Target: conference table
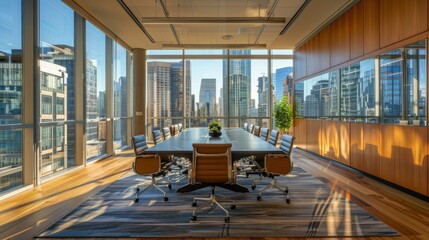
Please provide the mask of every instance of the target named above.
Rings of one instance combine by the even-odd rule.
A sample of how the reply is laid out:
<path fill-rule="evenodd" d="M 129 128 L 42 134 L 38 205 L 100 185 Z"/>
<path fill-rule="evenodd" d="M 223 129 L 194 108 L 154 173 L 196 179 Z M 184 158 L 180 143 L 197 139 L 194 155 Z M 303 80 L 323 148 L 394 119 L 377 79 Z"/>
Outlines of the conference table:
<path fill-rule="evenodd" d="M 248 132 L 241 128 L 222 128 L 222 135 L 218 138 L 214 138 L 208 135 L 208 128 L 187 128 L 187 129 L 168 139 L 150 148 L 145 150 L 145 154 L 157 154 L 161 157 L 163 161 L 169 161 L 169 157 L 170 155 L 192 159 L 193 148 L 192 143 L 206 143 L 211 144 L 228 143 L 232 144 L 231 152 L 233 161 L 238 160 L 244 157 L 254 156 L 258 159 L 263 159 L 268 154 L 281 154 L 283 151 L 260 138 Z M 240 192 L 248 192 L 247 188 L 238 184 L 227 184 L 221 187 Z M 179 192 L 189 192 L 205 186 L 188 184 L 176 190 Z"/>

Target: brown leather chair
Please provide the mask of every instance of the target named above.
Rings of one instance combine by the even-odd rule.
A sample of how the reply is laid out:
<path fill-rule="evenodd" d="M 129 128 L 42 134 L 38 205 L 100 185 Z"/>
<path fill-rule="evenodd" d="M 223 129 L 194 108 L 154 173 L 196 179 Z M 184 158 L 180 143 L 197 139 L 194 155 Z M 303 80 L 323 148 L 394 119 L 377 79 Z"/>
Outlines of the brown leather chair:
<path fill-rule="evenodd" d="M 215 194 L 215 187 L 220 185 L 232 183 L 234 182 L 235 177 L 232 170 L 231 148 L 232 144 L 193 144 L 193 158 L 192 167 L 190 171 L 190 180 L 191 184 L 203 184 L 211 186 L 211 194 L 209 198 L 194 198 L 192 204 L 195 208 L 197 201 L 207 201 L 193 211 L 191 219 L 193 221 L 197 220 L 197 212 L 206 206 L 218 206 L 226 215 L 224 220 L 227 224 L 230 220 L 229 212 L 218 202 L 232 202 L 231 209 L 235 209 L 235 201 L 222 199 L 223 200 L 218 199 Z"/>
<path fill-rule="evenodd" d="M 254 133 L 254 135 L 259 137 L 260 136 L 260 132 L 261 128 L 260 126 L 254 126 L 253 135 Z"/>
<path fill-rule="evenodd" d="M 153 187 L 163 193 L 164 197 L 164 201 L 168 201 L 168 197 L 166 196 L 166 192 L 161 189 L 158 185 L 168 185 L 168 188 L 171 189 L 171 184 L 167 176 L 167 182 L 157 182 L 156 177 L 165 177 L 168 173 L 168 169 L 162 168 L 161 159 L 158 155 L 140 155 L 136 157 L 132 167 L 135 173 L 142 176 L 151 176 L 152 179 L 150 184 L 145 187 L 144 189 L 140 189 L 140 186 L 137 186 L 136 191 L 136 197 L 134 201 L 137 202 L 139 201 L 139 195 L 148 189 Z"/>
<path fill-rule="evenodd" d="M 276 177 L 280 176 L 284 176 L 288 174 L 292 171 L 293 167 L 293 163 L 291 160 L 291 156 L 293 148 L 294 137 L 286 134 L 283 134 L 280 145 L 280 149 L 282 149 L 285 154 L 270 154 L 265 156 L 264 163 L 264 167 L 263 171 L 268 177 L 272 179 L 270 183 L 259 182 L 257 183 L 255 179 L 251 189 L 255 190 L 257 184 L 269 184 L 265 188 L 260 191 L 257 200 L 262 200 L 262 193 L 268 190 L 273 188 L 278 190 L 286 195 L 286 201 L 289 205 L 290 202 L 288 185 L 286 186 L 284 191 L 280 186 L 279 187 Z"/>
<path fill-rule="evenodd" d="M 260 136 L 259 137 L 265 141 L 267 141 L 269 136 L 269 129 L 267 128 L 262 128 L 260 132 Z"/>

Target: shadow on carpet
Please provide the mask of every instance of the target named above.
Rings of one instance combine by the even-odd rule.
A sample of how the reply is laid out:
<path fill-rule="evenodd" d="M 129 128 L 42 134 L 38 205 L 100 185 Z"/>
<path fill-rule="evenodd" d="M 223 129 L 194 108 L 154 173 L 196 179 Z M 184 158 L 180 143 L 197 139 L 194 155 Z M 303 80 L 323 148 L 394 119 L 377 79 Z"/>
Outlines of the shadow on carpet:
<path fill-rule="evenodd" d="M 216 208 L 199 215 L 197 221 L 190 221 L 193 209 L 191 205 L 193 197 L 208 197 L 211 188 L 205 188 L 189 193 L 176 193 L 175 189 L 185 184 L 188 180 L 184 177 L 173 180 L 173 190 L 169 190 L 166 186 L 161 187 L 167 192 L 169 200 L 163 202 L 163 195 L 153 189 L 147 191 L 141 195 L 138 203 L 134 203 L 135 191 L 135 186 L 143 181 L 149 182 L 150 179 L 137 176 L 131 171 L 91 198 L 39 235 L 38 238 L 121 237 L 170 237 L 181 238 L 196 237 L 200 238 L 219 237 L 329 237 L 374 236 L 396 236 L 397 232 L 367 212 L 340 193 L 335 191 L 297 166 L 295 166 L 293 172 L 286 177 L 278 177 L 279 183 L 283 186 L 288 185 L 291 202 L 287 204 L 284 196 L 281 192 L 275 191 L 264 193 L 261 201 L 257 201 L 258 191 L 265 186 L 259 185 L 254 191 L 250 189 L 252 182 L 252 175 L 248 178 L 238 176 L 237 182 L 249 188 L 250 193 L 237 193 L 220 188 L 216 188 L 216 194 L 236 200 L 236 209 L 230 211 L 231 223 L 224 223 L 224 213 Z"/>

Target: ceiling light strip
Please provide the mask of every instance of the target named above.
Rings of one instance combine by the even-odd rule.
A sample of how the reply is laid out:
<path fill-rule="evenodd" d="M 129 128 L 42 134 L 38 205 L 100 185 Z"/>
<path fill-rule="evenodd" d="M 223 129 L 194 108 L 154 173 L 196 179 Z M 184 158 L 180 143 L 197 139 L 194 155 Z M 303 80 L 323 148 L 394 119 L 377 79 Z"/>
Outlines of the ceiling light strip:
<path fill-rule="evenodd" d="M 285 24 L 286 19 L 282 17 L 280 18 L 272 18 L 268 19 L 264 17 L 204 17 L 167 17 L 169 18 L 163 17 L 154 17 L 150 18 L 142 18 L 143 24 L 199 24 L 256 24 L 277 25 L 281 25 Z"/>
<path fill-rule="evenodd" d="M 152 43 L 156 43 L 155 41 L 149 33 L 140 22 L 137 18 L 123 1 L 124 0 L 117 0 L 119 3 L 128 14 L 134 21 L 139 27 L 147 37 Z"/>
<path fill-rule="evenodd" d="M 294 22 L 299 16 L 303 11 L 307 5 L 312 1 L 310 0 L 305 0 L 305 1 L 294 15 L 279 34 L 279 35 L 283 35 L 291 26 Z"/>

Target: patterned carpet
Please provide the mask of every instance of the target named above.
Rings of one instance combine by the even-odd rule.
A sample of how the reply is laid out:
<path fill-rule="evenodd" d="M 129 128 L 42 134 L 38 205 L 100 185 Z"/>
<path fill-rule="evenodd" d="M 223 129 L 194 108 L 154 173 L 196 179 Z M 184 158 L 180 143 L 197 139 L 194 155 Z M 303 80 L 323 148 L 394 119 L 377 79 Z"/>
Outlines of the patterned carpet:
<path fill-rule="evenodd" d="M 205 197 L 209 196 L 210 188 L 205 188 L 189 193 L 175 193 L 176 189 L 187 182 L 186 178 L 176 179 L 173 183 L 173 190 L 169 190 L 165 185 L 161 187 L 167 191 L 169 200 L 165 203 L 162 194 L 152 189 L 142 194 L 139 202 L 134 204 L 135 186 L 143 180 L 148 182 L 150 178 L 142 179 L 131 171 L 105 189 L 94 196 L 41 234 L 38 238 L 99 237 L 195 237 L 203 238 L 214 237 L 335 237 L 358 236 L 396 236 L 397 232 L 365 211 L 339 192 L 334 191 L 320 180 L 313 177 L 295 164 L 293 172 L 286 177 L 279 177 L 279 183 L 283 186 L 288 183 L 291 203 L 286 204 L 285 197 L 281 192 L 273 191 L 264 194 L 261 201 L 257 201 L 258 191 L 265 186 L 260 185 L 254 190 L 250 189 L 254 174 L 247 178 L 243 176 L 237 179 L 238 183 L 248 187 L 251 192 L 245 193 L 238 193 L 216 187 L 216 194 L 236 200 L 236 209 L 232 210 L 225 204 L 230 211 L 231 219 L 230 223 L 224 223 L 224 214 L 216 208 L 199 215 L 197 221 L 190 220 L 194 208 L 190 205 L 194 196 Z"/>

